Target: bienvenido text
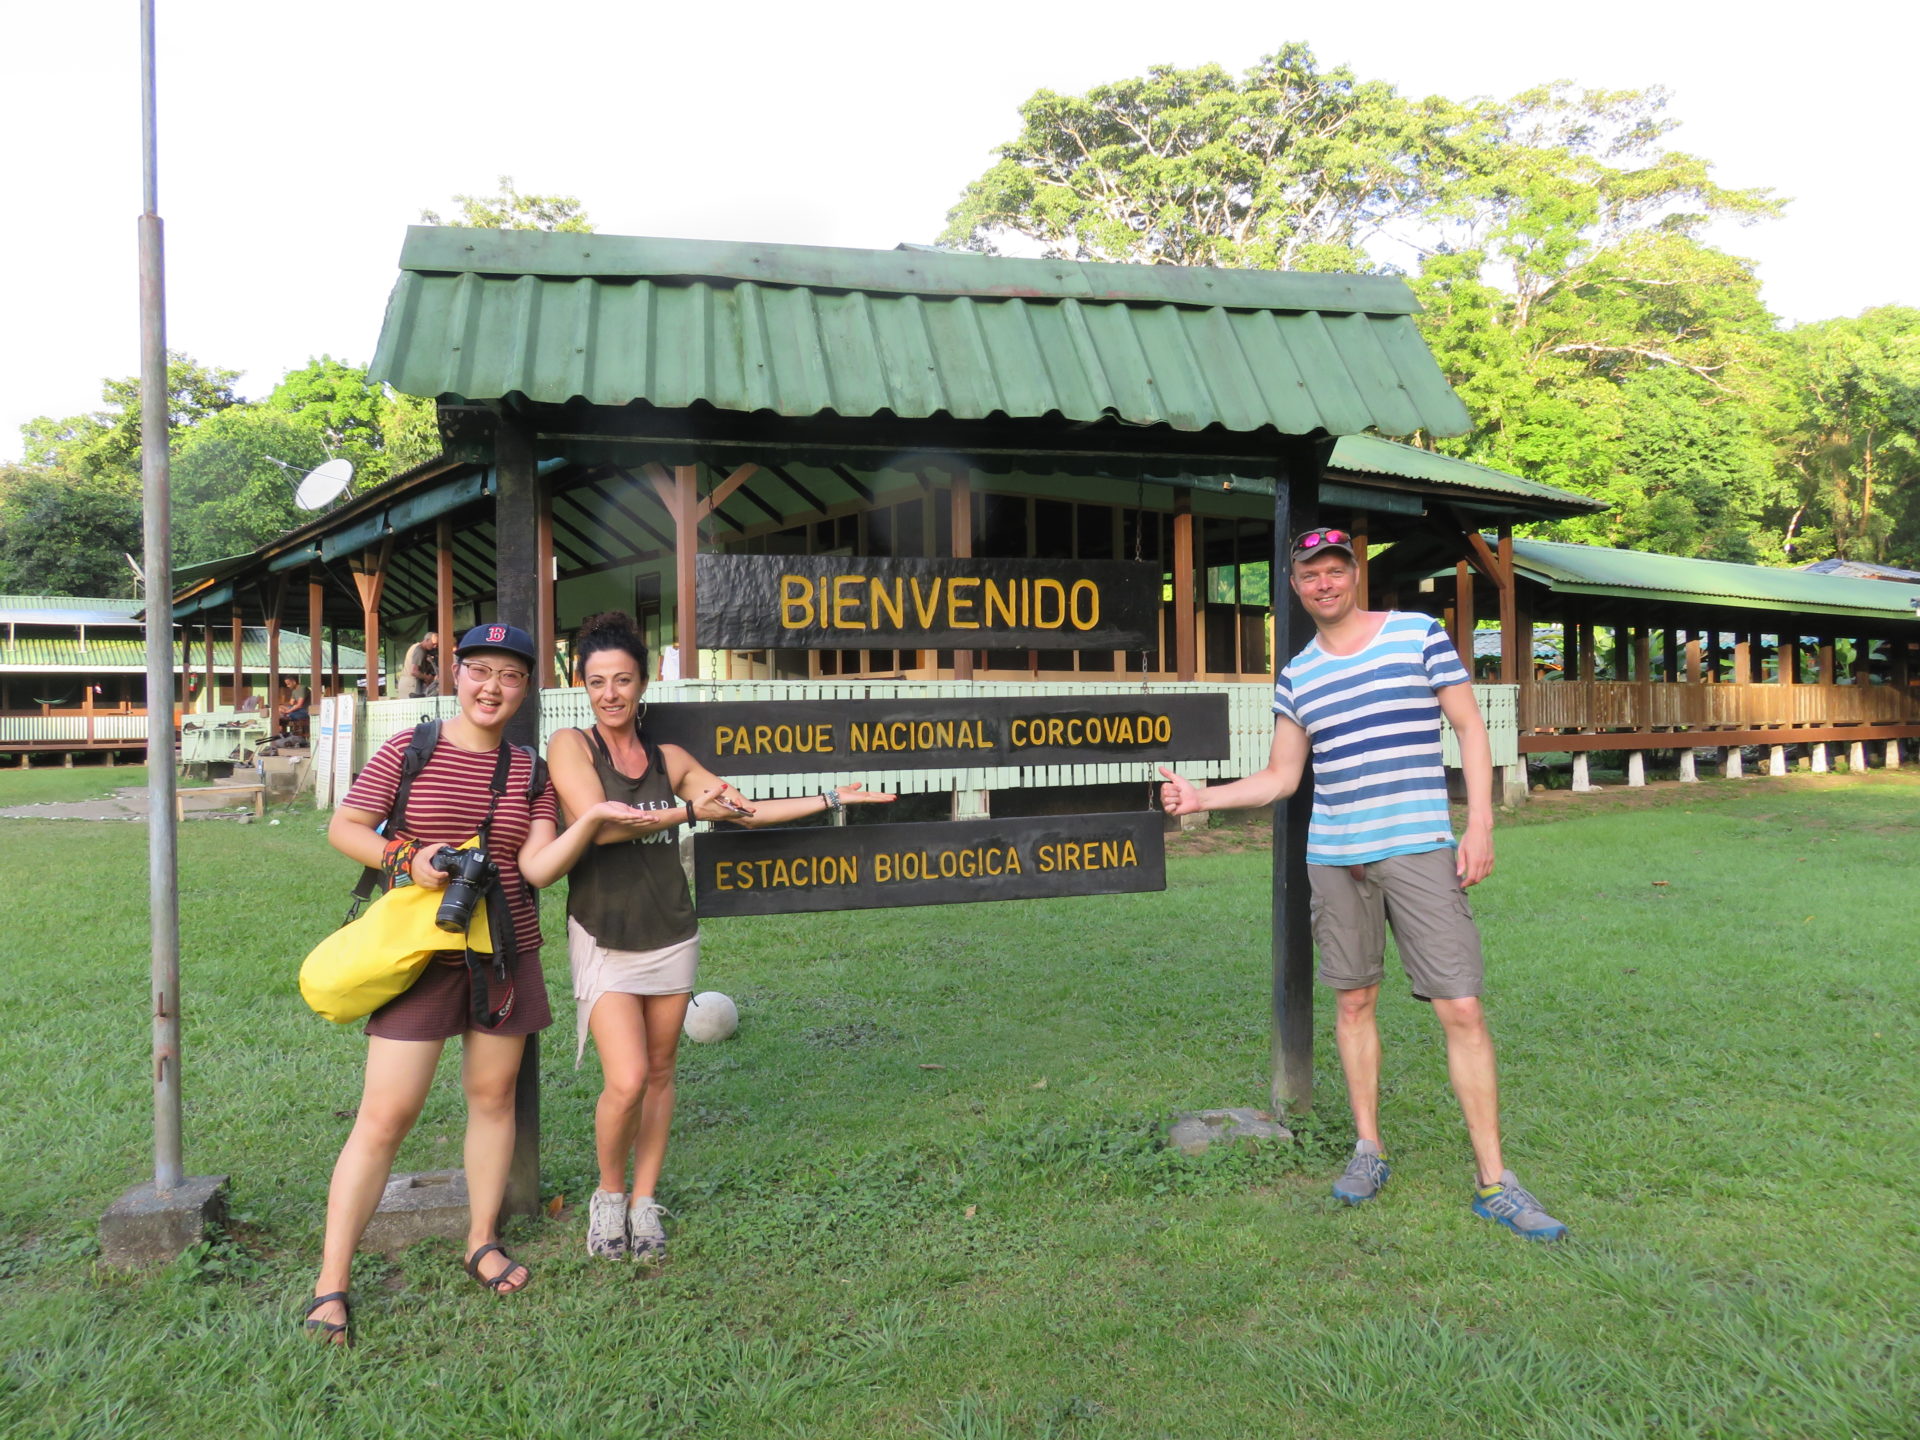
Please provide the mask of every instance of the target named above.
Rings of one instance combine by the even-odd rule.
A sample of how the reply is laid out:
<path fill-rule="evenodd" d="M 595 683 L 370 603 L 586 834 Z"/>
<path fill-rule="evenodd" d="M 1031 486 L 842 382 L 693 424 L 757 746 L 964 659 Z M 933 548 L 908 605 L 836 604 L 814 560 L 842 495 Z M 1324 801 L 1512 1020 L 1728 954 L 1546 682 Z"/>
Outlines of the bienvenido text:
<path fill-rule="evenodd" d="M 977 629 L 1095 630 L 1101 618 L 1100 586 L 1086 578 L 1066 582 L 1053 578 L 873 576 L 857 573 L 816 577 L 787 574 L 780 576 L 780 626 L 785 630 L 889 631 Z"/>

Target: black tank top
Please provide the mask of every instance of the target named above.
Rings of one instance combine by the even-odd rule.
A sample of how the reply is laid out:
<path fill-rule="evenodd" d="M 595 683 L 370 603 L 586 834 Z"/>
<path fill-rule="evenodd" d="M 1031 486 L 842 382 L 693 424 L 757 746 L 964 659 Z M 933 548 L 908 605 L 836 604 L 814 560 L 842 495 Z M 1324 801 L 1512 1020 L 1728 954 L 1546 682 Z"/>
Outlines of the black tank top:
<path fill-rule="evenodd" d="M 678 825 L 626 843 L 591 846 L 569 875 L 568 914 L 604 947 L 635 951 L 656 949 L 686 941 L 698 931 L 680 855 Z M 660 748 L 642 734 L 639 738 L 648 764 L 638 779 L 619 772 L 597 728 L 583 729 L 606 798 L 642 809 L 673 809 L 682 803 L 673 793 Z"/>

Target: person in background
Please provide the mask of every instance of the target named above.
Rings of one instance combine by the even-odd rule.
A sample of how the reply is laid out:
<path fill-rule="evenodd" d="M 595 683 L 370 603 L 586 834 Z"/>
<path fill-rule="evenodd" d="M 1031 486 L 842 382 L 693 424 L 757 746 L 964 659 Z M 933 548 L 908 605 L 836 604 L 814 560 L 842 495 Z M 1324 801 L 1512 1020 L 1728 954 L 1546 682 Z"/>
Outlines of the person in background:
<path fill-rule="evenodd" d="M 412 699 L 429 697 L 439 694 L 438 657 L 438 633 L 430 630 L 424 637 L 407 651 L 403 664 L 406 688 L 404 698 Z"/>
<path fill-rule="evenodd" d="M 290 733 L 293 722 L 303 722 L 309 719 L 309 694 L 305 685 L 294 675 L 282 676 L 282 688 L 275 711 L 278 721 L 278 733 L 284 735 Z"/>
<path fill-rule="evenodd" d="M 1471 1211 L 1531 1240 L 1555 1241 L 1567 1233 L 1505 1165 L 1501 1146 L 1494 1048 L 1482 1009 L 1483 955 L 1466 891 L 1490 875 L 1494 865 L 1491 752 L 1467 673 L 1440 623 L 1422 614 L 1359 609 L 1353 540 L 1344 530 L 1322 527 L 1294 538 L 1289 583 L 1316 626 L 1316 636 L 1281 670 L 1274 694 L 1275 729 L 1268 766 L 1245 780 L 1199 789 L 1163 766 L 1162 804 L 1169 814 L 1270 805 L 1298 789 L 1311 747 L 1315 790 L 1306 854 L 1321 981 L 1337 992 L 1336 1039 L 1357 1132 L 1356 1150 L 1332 1194 L 1349 1205 L 1374 1200 L 1390 1177 L 1378 1116 L 1380 1045 L 1376 1016 L 1389 925 L 1416 999 L 1429 1002 L 1445 1033 L 1451 1081 L 1465 1121 L 1477 1169 Z M 1466 828 L 1455 846 L 1442 761 L 1442 716 L 1458 737 L 1468 800 Z"/>
<path fill-rule="evenodd" d="M 648 656 L 632 617 L 616 612 L 589 617 L 575 640 L 576 681 L 585 687 L 594 720 L 590 728 L 559 730 L 549 743 L 549 765 L 564 813 L 587 814 L 610 799 L 630 807 L 634 819 L 603 824 L 568 885 L 569 958 L 576 1004 L 576 1066 L 591 1032 L 605 1076 L 594 1116 L 599 1187 L 590 1200 L 587 1249 L 600 1258 L 664 1259 L 667 1242 L 656 1194 L 674 1107 L 677 1048 L 699 957 L 699 934 L 679 856 L 678 828 L 694 819 L 762 826 L 841 810 L 845 805 L 891 802 L 894 795 L 865 792 L 859 784 L 751 806 L 680 746 L 654 743 L 640 726 Z"/>

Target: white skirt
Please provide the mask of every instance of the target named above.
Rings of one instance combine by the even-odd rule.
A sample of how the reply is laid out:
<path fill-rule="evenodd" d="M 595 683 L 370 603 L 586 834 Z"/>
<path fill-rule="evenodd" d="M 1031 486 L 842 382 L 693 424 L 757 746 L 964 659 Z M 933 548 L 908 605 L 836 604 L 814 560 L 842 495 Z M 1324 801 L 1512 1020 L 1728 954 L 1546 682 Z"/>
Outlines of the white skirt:
<path fill-rule="evenodd" d="M 692 993 L 699 955 L 699 935 L 669 946 L 643 951 L 616 950 L 602 945 L 572 917 L 568 918 L 568 953 L 577 1014 L 576 1070 L 581 1064 L 589 1031 L 589 1018 L 594 1005 L 603 994 L 667 995 Z"/>

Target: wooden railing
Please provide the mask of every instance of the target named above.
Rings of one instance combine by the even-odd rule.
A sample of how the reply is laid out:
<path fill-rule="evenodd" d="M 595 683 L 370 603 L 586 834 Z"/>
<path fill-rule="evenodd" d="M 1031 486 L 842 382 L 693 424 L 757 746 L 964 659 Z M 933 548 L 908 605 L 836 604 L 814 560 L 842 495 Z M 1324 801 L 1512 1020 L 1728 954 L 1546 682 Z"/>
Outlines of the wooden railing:
<path fill-rule="evenodd" d="M 88 710 L 45 707 L 37 711 L 0 713 L 0 744 L 15 747 L 38 746 L 121 746 L 146 740 L 147 716 L 143 709 Z"/>
<path fill-rule="evenodd" d="M 1920 689 L 1882 685 L 1790 685 L 1738 683 L 1664 683 L 1548 681 L 1531 686 L 1528 720 L 1533 728 L 1552 730 L 1638 730 L 1712 727 L 1738 729 L 1778 726 L 1889 725 L 1920 724 Z"/>

